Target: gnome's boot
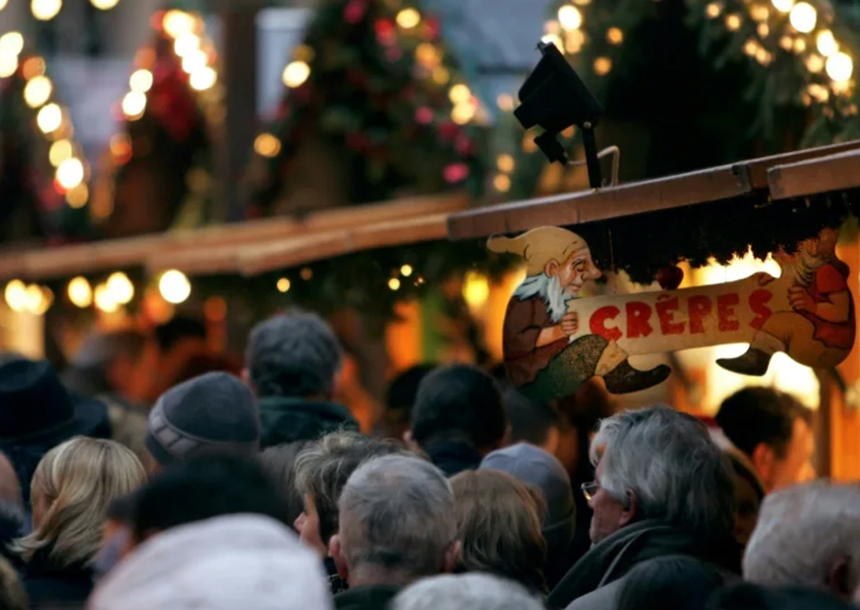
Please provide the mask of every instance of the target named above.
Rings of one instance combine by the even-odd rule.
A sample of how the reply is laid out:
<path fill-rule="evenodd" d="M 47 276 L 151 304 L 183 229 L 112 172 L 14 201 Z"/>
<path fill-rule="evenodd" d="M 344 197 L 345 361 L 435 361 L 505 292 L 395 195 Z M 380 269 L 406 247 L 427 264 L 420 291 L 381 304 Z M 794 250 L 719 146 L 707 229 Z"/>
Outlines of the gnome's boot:
<path fill-rule="evenodd" d="M 763 376 L 767 372 L 772 356 L 773 355 L 755 347 L 750 347 L 747 352 L 738 357 L 729 359 L 717 359 L 717 364 L 725 369 L 736 373 L 753 376 Z"/>
<path fill-rule="evenodd" d="M 613 394 L 622 394 L 640 391 L 657 385 L 666 380 L 671 373 L 671 367 L 662 364 L 647 371 L 642 371 L 635 369 L 630 365 L 628 360 L 624 360 L 612 370 L 604 375 L 604 379 L 607 390 Z"/>

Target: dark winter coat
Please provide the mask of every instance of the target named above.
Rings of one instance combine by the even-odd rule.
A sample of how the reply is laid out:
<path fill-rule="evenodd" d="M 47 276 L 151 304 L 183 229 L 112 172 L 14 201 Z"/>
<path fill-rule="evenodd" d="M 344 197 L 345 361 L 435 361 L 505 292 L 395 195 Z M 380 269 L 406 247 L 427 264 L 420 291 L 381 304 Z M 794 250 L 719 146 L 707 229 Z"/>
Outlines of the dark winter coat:
<path fill-rule="evenodd" d="M 332 432 L 341 430 L 358 431 L 360 426 L 346 407 L 332 402 L 307 400 L 303 399 L 273 396 L 260 399 L 258 403 L 261 425 L 261 448 L 299 441 L 314 441 Z"/>
<path fill-rule="evenodd" d="M 50 549 L 46 547 L 37 552 L 30 561 L 25 564 L 21 571 L 22 582 L 30 602 L 30 608 L 41 610 L 82 609 L 94 586 L 92 568 L 81 564 L 61 567 L 49 558 Z"/>
<path fill-rule="evenodd" d="M 388 610 L 390 603 L 393 599 L 400 591 L 400 587 L 391 585 L 370 585 L 372 586 L 356 587 L 334 596 L 335 610 Z"/>

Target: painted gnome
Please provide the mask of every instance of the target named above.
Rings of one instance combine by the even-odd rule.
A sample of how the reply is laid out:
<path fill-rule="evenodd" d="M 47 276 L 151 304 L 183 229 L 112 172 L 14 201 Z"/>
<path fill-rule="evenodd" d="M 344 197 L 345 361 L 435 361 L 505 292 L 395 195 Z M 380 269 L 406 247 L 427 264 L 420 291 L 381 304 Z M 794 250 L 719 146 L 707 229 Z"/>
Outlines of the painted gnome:
<path fill-rule="evenodd" d="M 635 369 L 628 363 L 628 354 L 614 342 L 595 334 L 578 335 L 580 320 L 572 305 L 586 282 L 600 278 L 602 273 L 595 265 L 586 241 L 571 231 L 555 227 L 541 227 L 514 238 L 494 236 L 489 240 L 488 248 L 494 252 L 519 254 L 527 261 L 527 277 L 515 292 L 508 305 L 504 324 L 503 339 L 504 360 L 509 380 L 525 394 L 531 397 L 545 399 L 561 398 L 572 394 L 582 383 L 595 376 L 602 376 L 609 391 L 618 395 L 645 389 L 661 383 L 669 376 L 671 369 L 663 364 L 645 372 Z"/>

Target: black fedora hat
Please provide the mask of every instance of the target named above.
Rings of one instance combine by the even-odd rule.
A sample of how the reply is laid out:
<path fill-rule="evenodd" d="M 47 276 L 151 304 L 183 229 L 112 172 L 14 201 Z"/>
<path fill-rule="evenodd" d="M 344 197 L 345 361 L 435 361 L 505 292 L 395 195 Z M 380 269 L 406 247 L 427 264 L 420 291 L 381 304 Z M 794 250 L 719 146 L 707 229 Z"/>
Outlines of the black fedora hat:
<path fill-rule="evenodd" d="M 106 406 L 100 401 L 73 396 L 69 394 L 50 363 L 46 361 L 35 361 L 19 358 L 0 364 L 0 445 L 57 444 L 77 435 L 102 436 L 109 435 L 109 423 Z"/>

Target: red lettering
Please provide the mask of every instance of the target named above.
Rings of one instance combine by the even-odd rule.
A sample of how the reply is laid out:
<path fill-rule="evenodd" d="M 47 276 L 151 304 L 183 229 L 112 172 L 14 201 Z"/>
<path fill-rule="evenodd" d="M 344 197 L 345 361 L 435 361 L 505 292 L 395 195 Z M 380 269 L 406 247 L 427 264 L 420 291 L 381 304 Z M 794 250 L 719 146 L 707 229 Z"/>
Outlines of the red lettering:
<path fill-rule="evenodd" d="M 590 327 L 591 333 L 599 335 L 610 341 L 616 341 L 623 336 L 622 332 L 617 328 L 606 328 L 606 321 L 614 319 L 620 314 L 620 310 L 614 306 L 605 306 L 595 311 L 590 318 Z"/>
<path fill-rule="evenodd" d="M 635 301 L 626 303 L 627 327 L 627 338 L 647 337 L 654 331 L 648 321 L 652 312 L 651 307 L 645 303 Z"/>
<path fill-rule="evenodd" d="M 712 312 L 713 306 L 709 297 L 702 295 L 689 297 L 688 305 L 689 309 L 690 331 L 693 334 L 703 334 L 705 331 L 704 319 Z"/>
<path fill-rule="evenodd" d="M 739 330 L 740 326 L 740 322 L 733 316 L 735 315 L 734 308 L 740 303 L 740 297 L 736 292 L 717 296 L 717 304 L 719 324 L 718 327 L 721 332 L 730 332 Z"/>
<path fill-rule="evenodd" d="M 683 334 L 685 327 L 684 321 L 678 322 L 673 322 L 673 313 L 679 309 L 679 299 L 676 297 L 669 299 L 667 295 L 662 295 L 655 306 L 659 320 L 662 333 L 666 335 Z"/>
<path fill-rule="evenodd" d="M 750 296 L 749 301 L 750 308 L 757 316 L 751 321 L 750 326 L 758 331 L 772 314 L 772 310 L 765 305 L 771 300 L 773 296 L 771 292 L 763 289 L 755 290 Z"/>

